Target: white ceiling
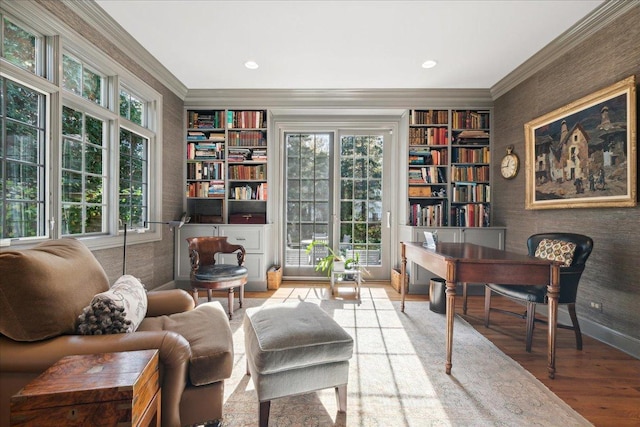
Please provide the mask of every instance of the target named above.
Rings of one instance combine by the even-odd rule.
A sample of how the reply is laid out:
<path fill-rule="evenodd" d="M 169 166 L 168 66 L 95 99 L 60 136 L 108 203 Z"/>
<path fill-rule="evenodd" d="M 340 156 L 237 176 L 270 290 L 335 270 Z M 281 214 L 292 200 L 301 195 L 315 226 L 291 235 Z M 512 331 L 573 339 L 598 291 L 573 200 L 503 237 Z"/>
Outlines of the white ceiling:
<path fill-rule="evenodd" d="M 321 89 L 490 88 L 533 55 L 599 6 L 603 0 L 389 1 L 296 1 L 133 0 L 95 0 L 98 4 L 189 89 Z M 421 63 L 428 59 L 436 59 L 438 67 L 423 70 Z M 250 59 L 260 64 L 258 70 L 249 70 L 242 65 Z"/>

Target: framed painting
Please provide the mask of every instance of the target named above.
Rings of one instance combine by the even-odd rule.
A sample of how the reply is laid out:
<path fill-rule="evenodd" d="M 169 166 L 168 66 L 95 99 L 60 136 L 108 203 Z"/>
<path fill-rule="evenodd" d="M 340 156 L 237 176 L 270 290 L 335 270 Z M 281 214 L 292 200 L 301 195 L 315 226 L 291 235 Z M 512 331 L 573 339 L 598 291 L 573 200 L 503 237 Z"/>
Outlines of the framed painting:
<path fill-rule="evenodd" d="M 548 209 L 602 207 L 631 207 L 637 205 L 637 179 L 636 86 L 635 75 L 621 81 L 529 122 L 525 124 L 525 139 L 526 209 Z"/>

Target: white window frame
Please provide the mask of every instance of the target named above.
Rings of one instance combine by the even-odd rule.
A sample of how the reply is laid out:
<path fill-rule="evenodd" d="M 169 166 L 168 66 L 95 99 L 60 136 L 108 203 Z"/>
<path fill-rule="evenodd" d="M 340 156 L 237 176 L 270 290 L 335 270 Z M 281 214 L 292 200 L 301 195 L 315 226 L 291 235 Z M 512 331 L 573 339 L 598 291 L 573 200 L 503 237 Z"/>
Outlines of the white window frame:
<path fill-rule="evenodd" d="M 46 137 L 47 162 L 46 173 L 46 217 L 50 219 L 47 225 L 48 235 L 40 238 L 12 239 L 1 244 L 24 245 L 61 237 L 61 155 L 62 133 L 61 126 L 62 104 L 73 107 L 101 118 L 108 117 L 108 176 L 109 193 L 106 234 L 95 236 L 76 236 L 91 249 L 102 249 L 122 246 L 124 233 L 118 222 L 118 190 L 119 130 L 122 126 L 149 138 L 149 185 L 148 222 L 162 221 L 162 147 L 163 143 L 162 122 L 162 95 L 57 19 L 34 3 L 23 7 L 8 2 L 2 5 L 2 14 L 21 27 L 23 22 L 31 22 L 23 28 L 43 36 L 42 57 L 44 61 L 36 70 L 43 74 L 41 78 L 2 59 L 2 75 L 45 94 L 47 98 Z M 91 70 L 105 76 L 103 107 L 68 91 L 62 89 L 60 70 L 63 50 L 68 54 L 88 65 Z M 119 116 L 119 97 L 120 81 L 126 90 L 146 101 L 146 127 L 141 127 Z M 145 228 L 128 233 L 127 245 L 157 241 L 162 240 L 162 227 L 149 223 Z"/>

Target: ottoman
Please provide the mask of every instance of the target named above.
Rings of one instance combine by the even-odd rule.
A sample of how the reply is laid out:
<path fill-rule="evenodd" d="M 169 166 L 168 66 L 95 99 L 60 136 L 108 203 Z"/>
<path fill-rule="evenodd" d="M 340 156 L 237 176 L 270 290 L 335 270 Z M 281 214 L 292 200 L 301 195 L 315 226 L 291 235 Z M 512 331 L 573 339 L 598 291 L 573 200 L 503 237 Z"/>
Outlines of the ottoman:
<path fill-rule="evenodd" d="M 299 301 L 294 303 L 282 303 L 247 309 L 243 324 L 247 365 L 247 374 L 251 375 L 259 399 L 259 426 L 267 427 L 271 400 L 282 397 L 312 392 L 323 389 L 335 387 L 339 412 L 345 412 L 349 365 L 349 361 L 353 353 L 353 338 L 325 312 L 315 304 Z"/>

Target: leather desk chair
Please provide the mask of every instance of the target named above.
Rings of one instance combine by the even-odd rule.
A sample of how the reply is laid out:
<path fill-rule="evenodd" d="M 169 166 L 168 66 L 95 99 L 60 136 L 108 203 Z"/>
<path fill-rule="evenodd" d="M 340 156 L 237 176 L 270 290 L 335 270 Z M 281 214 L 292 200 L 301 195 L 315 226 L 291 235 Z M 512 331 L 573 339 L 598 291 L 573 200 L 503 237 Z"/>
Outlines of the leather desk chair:
<path fill-rule="evenodd" d="M 243 246 L 229 243 L 226 236 L 214 237 L 206 236 L 204 237 L 192 237 L 187 239 L 191 265 L 190 284 L 192 288 L 193 296 L 196 306 L 198 302 L 198 290 L 203 289 L 207 290 L 208 301 L 212 300 L 212 291 L 226 290 L 228 294 L 228 309 L 229 319 L 233 319 L 234 291 L 237 287 L 239 291 L 239 306 L 242 307 L 244 298 L 244 287 L 247 282 L 248 270 L 243 265 L 246 252 Z M 237 264 L 216 264 L 216 257 L 218 253 L 230 254 L 237 253 Z"/>
<path fill-rule="evenodd" d="M 593 240 L 588 236 L 572 233 L 539 233 L 529 237 L 527 243 L 529 256 L 536 256 L 536 252 L 540 250 L 539 246 L 543 239 L 547 242 L 552 240 L 573 243 L 575 247 L 571 261 L 568 266 L 560 266 L 560 287 L 559 304 L 566 304 L 572 322 L 571 326 L 558 324 L 558 327 L 574 330 L 576 338 L 576 346 L 577 350 L 582 350 L 582 339 L 575 308 L 576 299 L 579 282 L 587 260 L 593 250 Z M 485 326 L 489 327 L 489 317 L 491 311 L 501 312 L 505 314 L 513 315 L 526 319 L 527 330 L 526 335 L 526 351 L 531 352 L 533 330 L 535 321 L 544 322 L 543 320 L 535 318 L 536 304 L 547 304 L 547 286 L 537 286 L 510 284 L 486 284 L 485 289 Z M 491 308 L 491 296 L 492 292 L 526 304 L 526 312 L 522 314 L 495 308 Z"/>

